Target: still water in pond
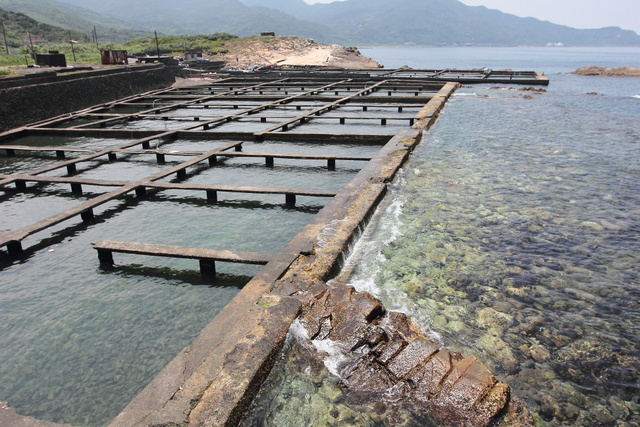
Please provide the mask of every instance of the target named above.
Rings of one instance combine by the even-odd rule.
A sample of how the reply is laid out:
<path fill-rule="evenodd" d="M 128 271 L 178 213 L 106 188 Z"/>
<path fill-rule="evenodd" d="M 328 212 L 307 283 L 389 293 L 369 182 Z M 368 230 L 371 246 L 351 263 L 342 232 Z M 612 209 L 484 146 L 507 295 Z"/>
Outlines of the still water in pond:
<path fill-rule="evenodd" d="M 431 49 L 369 49 L 364 52 L 391 67 L 403 65 L 440 68 L 439 60 L 469 53 L 469 58 L 455 57 L 459 68 L 491 65 L 490 57 L 514 69 L 546 70 L 552 82 L 545 93 L 483 87 L 463 88 L 456 93 L 399 178 L 378 213 L 377 221 L 367 229 L 344 270 L 352 272 L 346 283 L 380 297 L 388 309 L 409 313 L 442 346 L 478 357 L 524 401 L 533 414 L 537 425 L 637 425 L 640 421 L 640 127 L 640 79 L 560 75 L 587 64 L 618 65 L 640 65 L 640 50 L 565 49 Z M 343 422 L 359 425 L 377 425 L 390 422 L 377 416 L 376 407 L 350 405 L 334 376 L 321 377 L 314 362 L 299 362 L 289 351 L 259 401 L 249 421 L 269 425 L 303 422 L 313 426 Z M 397 59 L 400 50 L 409 56 Z"/>
<path fill-rule="evenodd" d="M 96 220 L 87 226 L 77 217 L 25 239 L 25 257 L 13 259 L 0 252 L 0 400 L 8 401 L 20 414 L 80 426 L 106 425 L 184 347 L 189 343 L 261 268 L 249 265 L 217 263 L 218 278 L 213 285 L 200 279 L 198 261 L 115 254 L 115 269 L 102 270 L 90 243 L 106 239 L 245 251 L 277 253 L 322 207 L 328 198 L 299 197 L 295 208 L 286 208 L 284 195 L 221 193 L 217 204 L 207 204 L 205 192 L 173 190 L 150 194 L 143 200 L 127 195 L 95 209 Z M 251 186 L 270 186 L 339 189 L 357 173 L 363 162 L 337 162 L 336 169 L 330 172 L 322 161 L 293 164 L 290 160 L 277 160 L 271 169 L 250 159 L 220 159 L 216 168 L 190 167 L 186 182 L 222 183 Z M 70 208 L 114 188 L 83 185 L 83 195 L 73 194 L 68 184 L 30 185 L 26 192 L 0 191 L 0 232 L 17 230 Z M 78 177 L 123 180 L 138 179 L 158 172 L 188 158 L 168 156 L 166 165 L 158 165 L 154 155 L 118 155 L 118 162 L 87 162 L 78 167 Z M 83 138 L 28 137 L 14 142 L 22 145 L 102 148 L 124 144 L 130 141 Z M 334 152 L 336 146 L 264 141 L 244 144 L 246 152 Z M 30 170 L 57 162 L 54 154 L 39 154 L 33 157 L 19 153 L 15 158 L 0 157 L 0 173 Z M 176 140 L 161 147 L 172 150 L 210 150 L 226 142 Z M 372 154 L 380 148 L 375 146 L 346 146 L 343 151 Z M 67 175 L 64 168 L 48 175 Z"/>

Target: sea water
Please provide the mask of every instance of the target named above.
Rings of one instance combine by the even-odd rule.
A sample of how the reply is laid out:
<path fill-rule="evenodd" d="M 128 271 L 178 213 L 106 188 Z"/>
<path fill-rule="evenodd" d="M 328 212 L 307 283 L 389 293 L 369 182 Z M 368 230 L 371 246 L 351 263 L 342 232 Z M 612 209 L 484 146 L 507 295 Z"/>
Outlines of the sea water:
<path fill-rule="evenodd" d="M 640 421 L 640 145 L 640 79 L 627 77 L 589 77 L 567 74 L 584 65 L 640 66 L 640 48 L 374 48 L 361 51 L 390 68 L 406 65 L 417 68 L 505 68 L 541 71 L 552 81 L 546 91 L 522 91 L 518 86 L 502 87 L 476 86 L 459 88 L 395 182 L 390 193 L 346 263 L 350 275 L 346 283 L 380 297 L 388 309 L 407 312 L 440 344 L 465 355 L 474 354 L 512 388 L 512 396 L 524 401 L 538 425 L 637 425 Z M 301 362 L 294 351 L 287 351 L 247 420 L 246 425 L 328 425 L 345 422 L 354 425 L 385 425 L 390 420 L 379 415 L 377 406 L 349 401 L 337 378 L 312 362 Z M 299 353 L 308 353 L 302 338 L 289 343 Z"/>

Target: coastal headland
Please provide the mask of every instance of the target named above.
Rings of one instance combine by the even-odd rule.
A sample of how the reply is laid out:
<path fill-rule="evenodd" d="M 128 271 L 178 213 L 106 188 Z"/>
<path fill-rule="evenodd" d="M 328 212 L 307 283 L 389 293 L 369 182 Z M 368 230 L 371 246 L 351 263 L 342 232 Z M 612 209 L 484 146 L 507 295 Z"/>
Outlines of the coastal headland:
<path fill-rule="evenodd" d="M 582 67 L 573 72 L 573 74 L 587 76 L 617 76 L 640 77 L 640 67 L 622 66 L 624 67 L 609 67 L 593 65 L 587 65 L 589 66 Z"/>
<path fill-rule="evenodd" d="M 361 54 L 356 47 L 345 47 L 335 44 L 316 43 L 314 40 L 300 37 L 268 36 L 256 36 L 227 41 L 223 53 L 205 56 L 213 59 L 225 61 L 228 67 L 243 68 L 249 66 L 269 63 L 278 65 L 280 67 L 330 67 L 350 69 L 382 68 L 383 65 Z"/>

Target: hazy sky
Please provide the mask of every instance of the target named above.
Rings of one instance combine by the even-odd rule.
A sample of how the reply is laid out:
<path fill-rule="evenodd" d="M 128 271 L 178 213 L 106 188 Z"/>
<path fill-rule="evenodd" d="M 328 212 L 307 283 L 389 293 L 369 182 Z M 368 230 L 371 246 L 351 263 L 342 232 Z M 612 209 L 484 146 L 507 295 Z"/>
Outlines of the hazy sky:
<path fill-rule="evenodd" d="M 608 26 L 618 26 L 624 29 L 632 30 L 640 34 L 640 0 L 459 0 L 468 5 L 475 6 L 482 5 L 492 9 L 498 9 L 504 12 L 524 17 L 531 17 L 577 28 L 600 28 Z M 334 0 L 304 0 L 308 3 L 328 3 Z"/>

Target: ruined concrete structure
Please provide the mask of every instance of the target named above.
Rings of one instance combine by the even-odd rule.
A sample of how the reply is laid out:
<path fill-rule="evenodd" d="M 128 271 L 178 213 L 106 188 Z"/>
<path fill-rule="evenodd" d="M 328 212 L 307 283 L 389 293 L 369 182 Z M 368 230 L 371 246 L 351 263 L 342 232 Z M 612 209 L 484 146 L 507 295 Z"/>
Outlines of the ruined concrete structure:
<path fill-rule="evenodd" d="M 337 272 L 348 247 L 386 193 L 387 186 L 457 87 L 456 83 L 437 83 L 413 73 L 409 79 L 390 71 L 373 74 L 318 73 L 312 76 L 274 74 L 223 78 L 197 87 L 160 90 L 98 106 L 1 134 L 0 151 L 11 157 L 17 152 L 55 153 L 59 162 L 32 171 L 0 176 L 0 186 L 6 191 L 22 192 L 30 186 L 66 183 L 79 195 L 83 185 L 104 186 L 113 188 L 59 214 L 17 230 L 0 233 L 0 244 L 11 256 L 29 249 L 22 246 L 24 238 L 79 215 L 85 223 L 94 221 L 94 208 L 132 192 L 139 198 L 166 190 L 200 190 L 210 203 L 218 203 L 218 193 L 282 194 L 287 205 L 294 209 L 297 195 L 328 199 L 321 211 L 277 254 L 251 254 L 186 247 L 151 245 L 140 242 L 95 242 L 102 264 L 113 263 L 113 252 L 198 258 L 203 275 L 215 275 L 215 261 L 260 262 L 265 266 L 203 330 L 190 346 L 181 351 L 113 421 L 111 426 L 158 425 L 234 425 L 242 418 L 279 355 L 290 325 L 300 314 L 312 339 L 332 338 L 347 350 L 359 353 L 342 372 L 345 386 L 356 393 L 376 393 L 395 384 L 402 395 L 418 401 L 442 425 L 485 425 L 498 418 L 525 425 L 530 422 L 525 409 L 510 399 L 509 387 L 494 377 L 476 357 L 453 354 L 437 346 L 405 315 L 387 312 L 376 298 L 341 285 L 325 285 Z M 197 171 L 194 165 L 216 167 L 219 157 L 264 158 L 266 168 L 283 158 L 325 161 L 329 170 L 344 160 L 363 162 L 362 170 L 346 185 L 337 191 L 179 182 Z M 99 180 L 75 177 L 77 166 L 89 161 L 116 162 L 119 154 L 138 154 L 162 165 L 168 155 L 187 159 L 136 181 Z M 374 157 L 349 158 L 334 154 L 295 155 L 288 153 L 242 152 L 242 141 L 311 141 L 332 144 L 338 154 L 342 142 L 380 145 Z M 11 143 L 24 135 L 106 136 L 123 140 L 121 144 L 100 149 L 64 147 L 30 147 Z M 305 124 L 329 121 L 344 127 L 353 121 L 375 123 L 375 132 L 304 132 Z M 185 138 L 209 141 L 213 146 L 205 151 L 191 152 L 172 150 L 170 145 Z M 178 123 L 169 130 L 132 128 L 118 129 L 117 125 L 146 120 Z M 227 124 L 252 123 L 252 131 L 225 129 Z M 44 176 L 45 172 L 66 168 L 66 176 Z M 385 109 L 385 114 L 359 114 L 373 107 Z M 161 181 L 175 175 L 177 182 Z M 403 123 L 390 132 L 391 123 Z M 233 142 L 216 145 L 220 140 Z"/>

